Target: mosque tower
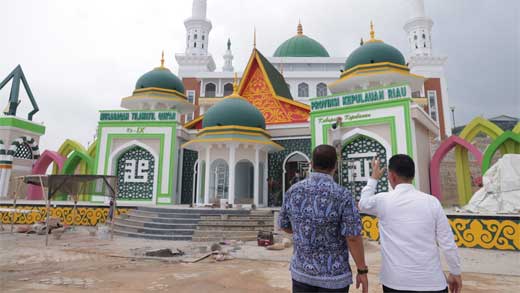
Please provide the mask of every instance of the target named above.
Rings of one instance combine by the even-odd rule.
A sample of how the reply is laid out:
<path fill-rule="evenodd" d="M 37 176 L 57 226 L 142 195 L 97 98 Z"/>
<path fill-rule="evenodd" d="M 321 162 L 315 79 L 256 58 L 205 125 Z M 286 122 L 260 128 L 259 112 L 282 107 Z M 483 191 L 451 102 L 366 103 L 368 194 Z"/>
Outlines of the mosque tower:
<path fill-rule="evenodd" d="M 176 59 L 179 65 L 179 73 L 182 77 L 192 75 L 199 72 L 210 72 L 214 71 L 216 67 L 213 57 L 208 53 L 209 41 L 209 34 L 212 28 L 211 22 L 206 18 L 207 0 L 193 0 L 192 11 L 192 16 L 185 20 L 186 36 L 186 44 L 185 53 L 176 54 Z"/>
<path fill-rule="evenodd" d="M 224 65 L 222 69 L 225 72 L 233 72 L 234 70 L 232 63 L 234 57 L 231 51 L 231 42 L 229 38 L 228 37 L 227 45 L 227 49 L 224 55 L 223 54 L 224 61 Z"/>
<path fill-rule="evenodd" d="M 450 119 L 447 83 L 444 71 L 444 66 L 448 57 L 440 56 L 435 56 L 432 51 L 432 29 L 433 23 L 432 19 L 425 15 L 424 0 L 410 0 L 411 8 L 410 10 L 411 14 L 409 20 L 405 23 L 404 29 L 408 36 L 410 47 L 409 64 L 410 72 L 416 74 L 424 76 L 426 78 L 421 96 L 427 98 L 428 102 L 427 111 L 432 119 L 438 123 L 439 127 L 439 137 L 442 140 L 451 135 L 451 130 L 453 126 Z"/>

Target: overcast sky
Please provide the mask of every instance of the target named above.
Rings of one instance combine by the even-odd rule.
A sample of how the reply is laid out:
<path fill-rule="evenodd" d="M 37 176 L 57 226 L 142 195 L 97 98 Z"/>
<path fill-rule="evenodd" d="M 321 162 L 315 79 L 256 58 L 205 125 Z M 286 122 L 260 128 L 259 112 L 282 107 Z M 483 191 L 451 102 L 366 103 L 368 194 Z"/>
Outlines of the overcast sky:
<path fill-rule="evenodd" d="M 3 34 L 0 49 L 0 79 L 7 75 L 17 64 L 21 64 L 41 110 L 33 120 L 46 124 L 47 132 L 41 141 L 41 149 L 56 150 L 65 139 L 70 138 L 85 144 L 91 142 L 97 126 L 99 109 L 119 109 L 121 98 L 131 95 L 136 81 L 142 74 L 159 65 L 161 49 L 165 50 L 167 66 L 177 73 L 174 53 L 184 52 L 185 42 L 184 20 L 191 15 L 192 0 L 106 1 L 43 1 L 2 0 L 0 4 L 0 26 Z M 479 115 L 490 117 L 502 114 L 520 117 L 520 1 L 446 0 L 425 0 L 426 14 L 434 20 L 432 41 L 434 54 L 449 57 L 446 69 L 450 106 L 456 106 L 456 123 L 460 125 Z M 329 52 L 331 56 L 346 57 L 358 46 L 360 37 L 368 38 L 370 20 L 374 20 L 376 37 L 396 47 L 408 56 L 407 36 L 402 27 L 410 15 L 410 0 L 318 0 L 264 0 L 260 1 L 240 0 L 208 0 L 208 17 L 214 25 L 209 37 L 209 48 L 217 64 L 217 69 L 221 70 L 227 38 L 231 37 L 235 70 L 242 71 L 252 49 L 254 25 L 257 30 L 257 47 L 265 56 L 271 56 L 279 44 L 295 34 L 299 18 L 302 22 L 305 34 L 319 41 Z M 0 111 L 7 103 L 10 85 L 0 91 Z M 19 114 L 25 117 L 30 105 L 23 93 Z"/>

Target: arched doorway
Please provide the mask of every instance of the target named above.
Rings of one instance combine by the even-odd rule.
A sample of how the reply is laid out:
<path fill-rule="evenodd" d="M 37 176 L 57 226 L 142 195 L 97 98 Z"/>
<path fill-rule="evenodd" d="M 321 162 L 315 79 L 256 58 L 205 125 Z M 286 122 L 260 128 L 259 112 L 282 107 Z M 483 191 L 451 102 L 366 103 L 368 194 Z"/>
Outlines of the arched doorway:
<path fill-rule="evenodd" d="M 235 204 L 254 204 L 254 167 L 251 161 L 245 160 L 241 160 L 236 163 L 235 170 Z"/>
<path fill-rule="evenodd" d="M 284 161 L 283 170 L 284 171 L 283 186 L 284 193 L 295 183 L 306 178 L 308 175 L 310 167 L 310 161 L 308 157 L 304 154 L 300 152 L 296 151 L 288 155 Z"/>
<path fill-rule="evenodd" d="M 340 164 L 340 181 L 343 186 L 350 190 L 356 200 L 360 200 L 360 194 L 362 189 L 366 184 L 371 173 L 371 168 L 370 164 L 372 159 L 376 156 L 380 159 L 383 168 L 387 166 L 387 150 L 381 143 L 374 139 L 364 135 L 358 135 L 345 142 L 342 150 Z M 388 191 L 388 184 L 386 175 L 384 175 L 378 183 L 376 193 Z"/>
<path fill-rule="evenodd" d="M 220 199 L 228 199 L 229 179 L 229 169 L 228 165 L 226 161 L 222 159 L 217 159 L 211 163 L 210 175 L 209 196 L 208 203 L 218 203 Z"/>
<path fill-rule="evenodd" d="M 118 191 L 119 198 L 125 200 L 153 200 L 155 191 L 154 192 L 155 167 L 155 158 L 152 153 L 140 146 L 134 145 L 129 148 L 118 157 L 116 165 L 116 174 L 119 180 Z"/>

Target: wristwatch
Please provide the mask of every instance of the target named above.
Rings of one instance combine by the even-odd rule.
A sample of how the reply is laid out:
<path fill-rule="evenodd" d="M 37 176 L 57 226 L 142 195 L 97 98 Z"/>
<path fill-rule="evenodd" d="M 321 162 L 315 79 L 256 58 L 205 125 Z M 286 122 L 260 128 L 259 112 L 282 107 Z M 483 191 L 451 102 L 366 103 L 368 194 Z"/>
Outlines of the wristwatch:
<path fill-rule="evenodd" d="M 357 270 L 358 274 L 363 275 L 363 274 L 367 274 L 369 272 L 368 267 L 367 267 L 360 269 L 359 267 Z"/>

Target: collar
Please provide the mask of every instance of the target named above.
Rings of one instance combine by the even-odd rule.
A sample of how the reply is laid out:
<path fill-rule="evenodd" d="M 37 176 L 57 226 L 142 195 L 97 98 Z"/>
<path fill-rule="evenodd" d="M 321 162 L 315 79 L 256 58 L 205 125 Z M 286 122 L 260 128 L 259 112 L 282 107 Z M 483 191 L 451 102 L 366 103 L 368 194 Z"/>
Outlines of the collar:
<path fill-rule="evenodd" d="M 333 181 L 333 177 L 329 174 L 327 174 L 319 172 L 312 172 L 311 171 L 310 176 L 312 179 L 323 180 L 329 180 Z"/>
<path fill-rule="evenodd" d="M 415 189 L 414 185 L 413 185 L 409 183 L 400 183 L 402 184 L 398 184 L 394 189 L 396 191 L 407 191 L 413 189 Z"/>

